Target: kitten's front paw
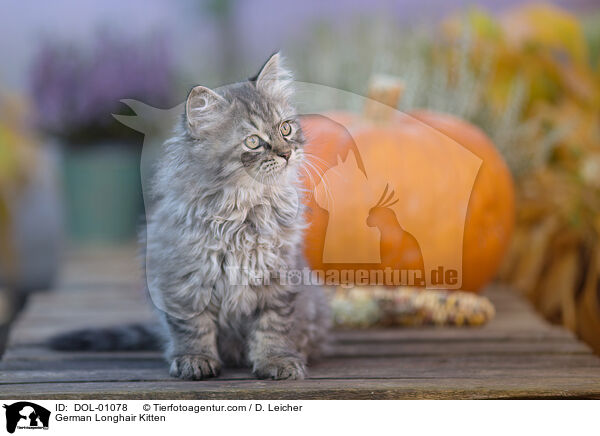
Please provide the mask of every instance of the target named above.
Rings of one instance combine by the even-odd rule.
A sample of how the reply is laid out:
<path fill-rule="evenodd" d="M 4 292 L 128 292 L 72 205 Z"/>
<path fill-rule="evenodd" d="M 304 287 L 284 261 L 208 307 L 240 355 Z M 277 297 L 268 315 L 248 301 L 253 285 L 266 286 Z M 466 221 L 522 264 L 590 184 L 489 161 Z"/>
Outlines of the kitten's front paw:
<path fill-rule="evenodd" d="M 253 371 L 256 377 L 263 379 L 269 379 L 282 380 L 286 379 L 291 380 L 295 380 L 304 379 L 307 374 L 305 363 L 298 357 L 292 356 L 272 356 L 260 362 L 255 363 Z"/>
<path fill-rule="evenodd" d="M 211 377 L 215 377 L 219 375 L 221 367 L 221 363 L 216 359 L 208 355 L 200 354 L 198 355 L 183 355 L 174 357 L 171 362 L 170 373 L 171 376 L 187 380 L 199 380 Z"/>

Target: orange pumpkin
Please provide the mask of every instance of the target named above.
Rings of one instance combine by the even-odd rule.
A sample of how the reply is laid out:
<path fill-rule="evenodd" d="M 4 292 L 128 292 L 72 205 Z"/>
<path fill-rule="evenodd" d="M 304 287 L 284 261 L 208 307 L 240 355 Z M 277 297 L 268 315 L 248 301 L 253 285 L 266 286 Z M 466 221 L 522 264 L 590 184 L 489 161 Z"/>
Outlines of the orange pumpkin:
<path fill-rule="evenodd" d="M 361 283 L 375 283 L 377 271 L 398 272 L 394 280 L 401 278 L 402 284 L 477 291 L 493 278 L 505 252 L 513 229 L 514 213 L 514 190 L 510 172 L 491 141 L 478 128 L 453 116 L 427 111 L 419 111 L 407 114 L 392 110 L 387 106 L 369 101 L 365 116 L 341 112 L 320 116 L 308 116 L 301 121 L 308 140 L 307 148 L 308 172 L 305 182 L 309 194 L 306 198 L 309 225 L 305 239 L 305 253 L 312 269 L 324 271 L 351 271 L 361 275 Z"/>

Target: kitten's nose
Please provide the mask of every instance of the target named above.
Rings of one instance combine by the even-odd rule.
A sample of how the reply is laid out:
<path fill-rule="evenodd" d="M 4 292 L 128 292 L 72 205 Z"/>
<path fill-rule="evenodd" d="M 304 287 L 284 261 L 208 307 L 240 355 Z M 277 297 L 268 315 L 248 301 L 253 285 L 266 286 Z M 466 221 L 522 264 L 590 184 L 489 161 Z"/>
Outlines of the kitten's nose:
<path fill-rule="evenodd" d="M 287 151 L 281 151 L 277 152 L 277 154 L 278 156 L 284 158 L 288 162 L 291 155 L 291 151 L 289 150 Z"/>

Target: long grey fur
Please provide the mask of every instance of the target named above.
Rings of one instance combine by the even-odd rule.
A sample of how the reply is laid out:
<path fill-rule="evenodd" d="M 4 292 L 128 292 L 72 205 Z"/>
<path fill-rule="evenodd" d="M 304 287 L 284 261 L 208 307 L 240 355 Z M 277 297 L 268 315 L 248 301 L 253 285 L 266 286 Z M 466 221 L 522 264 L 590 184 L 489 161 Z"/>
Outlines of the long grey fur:
<path fill-rule="evenodd" d="M 328 305 L 321 287 L 304 284 L 292 286 L 282 279 L 281 273 L 306 267 L 301 253 L 303 232 L 305 225 L 299 174 L 304 159 L 302 130 L 290 100 L 292 89 L 291 75 L 282 65 L 280 54 L 274 54 L 255 78 L 214 91 L 200 86 L 194 88 L 188 96 L 185 113 L 172 138 L 165 143 L 152 189 L 155 202 L 147 217 L 146 277 L 150 294 L 158 309 L 166 339 L 165 354 L 172 376 L 195 380 L 219 375 L 222 365 L 250 366 L 257 378 L 300 379 L 306 377 L 306 361 L 319 355 L 326 338 L 329 321 Z M 248 148 L 247 138 L 255 134 L 260 140 L 257 149 Z M 292 133 L 283 136 L 282 122 L 288 122 Z"/>

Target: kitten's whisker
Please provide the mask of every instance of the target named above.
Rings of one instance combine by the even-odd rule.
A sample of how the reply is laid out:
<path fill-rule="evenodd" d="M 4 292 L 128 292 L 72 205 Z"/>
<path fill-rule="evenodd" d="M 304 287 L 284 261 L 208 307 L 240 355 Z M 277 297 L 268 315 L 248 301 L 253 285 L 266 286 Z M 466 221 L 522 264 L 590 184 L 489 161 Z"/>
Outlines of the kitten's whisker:
<path fill-rule="evenodd" d="M 319 156 L 313 153 L 308 152 L 304 152 L 305 156 L 315 159 L 320 163 L 321 163 L 328 167 L 326 168 L 329 170 L 334 170 L 336 169 L 335 166 L 331 166 L 330 163 L 325 160 Z"/>
<path fill-rule="evenodd" d="M 330 198 L 331 200 L 332 205 L 331 209 L 333 213 L 333 200 L 329 191 L 327 185 L 323 180 L 321 177 L 321 184 L 323 185 L 325 192 L 327 203 L 327 208 L 329 211 L 330 207 Z M 315 181 L 312 176 L 311 172 L 307 169 L 306 168 L 302 168 L 309 178 L 313 187 L 313 191 L 309 191 L 314 196 L 312 197 L 316 197 L 315 190 L 316 192 L 317 185 Z"/>
<path fill-rule="evenodd" d="M 313 153 L 308 152 L 304 152 L 304 154 L 305 156 L 310 157 L 316 159 L 324 164 L 329 166 L 329 163 L 319 156 Z"/>
<path fill-rule="evenodd" d="M 333 213 L 333 210 L 334 199 L 331 192 L 331 191 L 329 187 L 329 182 L 326 173 L 320 174 L 319 172 L 310 161 L 305 161 L 306 164 L 316 172 L 319 177 L 320 181 L 323 186 L 326 195 L 328 208 L 329 208 L 329 202 L 331 199 L 332 209 L 331 209 Z M 316 186 L 315 184 L 315 188 L 316 190 Z"/>
<path fill-rule="evenodd" d="M 316 155 L 308 152 L 303 152 L 306 157 L 305 162 L 310 162 L 314 164 L 316 166 L 321 164 L 325 166 L 327 168 L 323 169 L 319 166 L 317 167 L 324 173 L 330 171 L 341 177 L 341 173 L 339 171 L 335 166 L 331 166 L 328 162 Z M 318 161 L 316 162 L 310 161 L 309 159 L 315 159 Z"/>
<path fill-rule="evenodd" d="M 302 167 L 302 169 L 306 174 L 308 177 L 313 188 L 312 190 L 307 190 L 309 193 L 310 191 L 313 196 L 314 197 L 317 184 L 316 183 L 312 176 L 311 172 L 307 169 L 304 167 Z"/>
<path fill-rule="evenodd" d="M 302 160 L 304 161 L 302 162 L 307 163 L 309 162 L 315 165 L 319 165 L 323 164 L 326 168 L 324 169 L 319 166 L 318 168 L 322 171 L 326 171 L 330 169 L 328 163 L 324 160 L 312 154 L 304 152 L 303 155 L 306 158 Z M 312 158 L 317 159 L 319 160 L 316 162 L 312 162 L 314 161 L 308 159 L 314 159 Z"/>

